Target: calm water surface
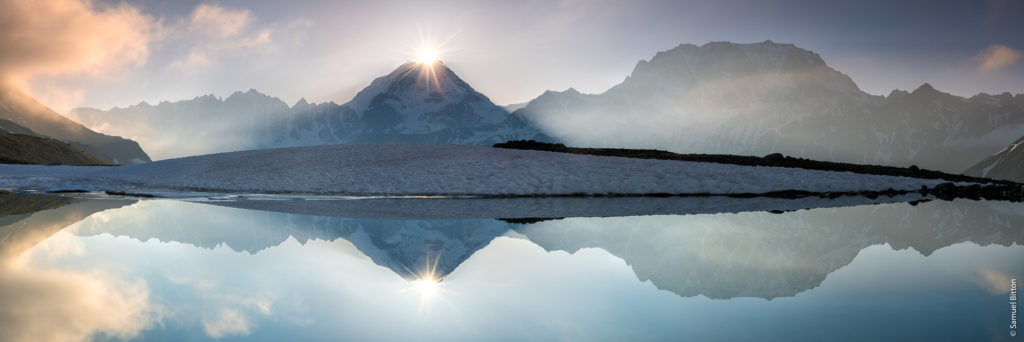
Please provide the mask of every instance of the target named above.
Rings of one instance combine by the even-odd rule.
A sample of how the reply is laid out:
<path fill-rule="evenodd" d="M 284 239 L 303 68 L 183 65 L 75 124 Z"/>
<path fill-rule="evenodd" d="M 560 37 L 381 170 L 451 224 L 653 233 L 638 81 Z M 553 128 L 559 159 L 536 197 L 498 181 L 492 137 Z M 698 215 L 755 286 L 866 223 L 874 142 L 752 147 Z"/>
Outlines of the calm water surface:
<path fill-rule="evenodd" d="M 959 341 L 1010 340 L 1010 281 L 1024 279 L 1024 204 L 972 201 L 883 204 L 770 213 L 641 216 L 517 221 L 492 219 L 407 220 L 345 217 L 333 211 L 314 215 L 261 211 L 174 200 L 99 199 L 81 199 L 38 212 L 0 217 L 0 341 L 125 340 L 471 340 L 475 341 L 564 340 L 762 340 L 775 341 L 944 340 Z"/>

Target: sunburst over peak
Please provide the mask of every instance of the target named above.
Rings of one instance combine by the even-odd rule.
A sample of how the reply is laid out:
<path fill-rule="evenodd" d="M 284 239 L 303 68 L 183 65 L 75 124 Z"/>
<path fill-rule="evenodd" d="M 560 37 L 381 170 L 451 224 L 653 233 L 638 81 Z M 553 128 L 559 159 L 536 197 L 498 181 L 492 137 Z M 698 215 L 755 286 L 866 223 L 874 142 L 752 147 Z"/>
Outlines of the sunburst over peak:
<path fill-rule="evenodd" d="M 423 49 L 418 51 L 416 57 L 416 61 L 421 64 L 432 64 L 439 61 L 439 55 L 437 51 L 433 49 Z"/>

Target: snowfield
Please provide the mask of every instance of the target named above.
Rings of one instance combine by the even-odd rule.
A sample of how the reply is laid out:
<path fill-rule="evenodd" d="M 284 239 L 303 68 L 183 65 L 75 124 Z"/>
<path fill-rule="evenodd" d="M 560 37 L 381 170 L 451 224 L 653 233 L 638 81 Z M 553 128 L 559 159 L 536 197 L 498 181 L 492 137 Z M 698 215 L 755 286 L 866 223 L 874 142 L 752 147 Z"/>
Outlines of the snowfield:
<path fill-rule="evenodd" d="M 713 194 L 764 193 L 783 190 L 826 191 L 899 190 L 915 190 L 925 186 L 931 187 L 944 181 L 935 180 L 774 167 L 756 167 L 710 163 L 595 156 L 474 146 L 413 143 L 381 143 L 313 146 L 223 153 L 173 159 L 131 166 L 107 167 L 0 165 L 0 188 L 14 188 L 156 191 L 182 191 L 364 195 L 475 195 L 491 196 L 548 195 L 575 195 Z"/>

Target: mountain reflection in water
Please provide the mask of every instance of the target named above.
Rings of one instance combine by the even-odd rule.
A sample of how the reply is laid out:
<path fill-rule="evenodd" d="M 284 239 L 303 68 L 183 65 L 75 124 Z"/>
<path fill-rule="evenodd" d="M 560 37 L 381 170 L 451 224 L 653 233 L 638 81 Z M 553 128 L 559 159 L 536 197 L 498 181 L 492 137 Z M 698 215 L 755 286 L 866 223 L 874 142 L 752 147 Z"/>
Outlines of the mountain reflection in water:
<path fill-rule="evenodd" d="M 870 246 L 887 245 L 896 250 L 910 249 L 926 257 L 945 247 L 966 243 L 981 246 L 1016 246 L 1024 236 L 1024 205 L 1004 202 L 974 201 L 933 201 L 914 206 L 900 203 L 803 210 L 783 213 L 749 212 L 726 214 L 671 215 L 555 219 L 535 222 L 486 218 L 406 219 L 354 218 L 251 210 L 172 200 L 125 200 L 81 198 L 68 203 L 46 204 L 40 212 L 0 217 L 0 255 L 2 259 L 0 301 L 41 308 L 50 317 L 81 321 L 93 316 L 110 318 L 84 323 L 57 336 L 47 336 L 45 320 L 30 320 L 9 309 L 0 309 L 0 327 L 21 326 L 0 334 L 2 339 L 19 340 L 42 336 L 37 340 L 57 340 L 60 336 L 129 338 L 160 325 L 160 331 L 174 330 L 159 321 L 176 313 L 175 305 L 143 305 L 156 300 L 152 296 L 207 296 L 215 279 L 231 276 L 214 274 L 222 267 L 216 258 L 271 257 L 298 248 L 347 251 L 337 240 L 352 245 L 351 256 L 365 258 L 414 284 L 430 269 L 437 280 L 453 276 L 452 284 L 430 282 L 429 291 L 442 290 L 455 297 L 482 290 L 463 288 L 455 279 L 460 272 L 478 272 L 480 267 L 522 268 L 536 257 L 512 253 L 500 262 L 483 250 L 501 250 L 514 241 L 526 241 L 547 251 L 598 258 L 591 249 L 603 251 L 623 262 L 637 280 L 684 298 L 700 296 L 712 299 L 793 297 L 822 285 L 830 274 L 849 265 Z M 121 251 L 89 249 L 89 240 L 104 237 L 104 245 L 127 247 L 124 256 L 148 261 L 147 248 L 159 248 L 168 243 L 195 246 L 212 254 L 209 269 L 164 276 L 163 282 L 155 283 L 152 276 L 161 270 L 148 269 L 138 273 L 95 268 L 86 261 L 98 255 L 113 255 Z M 243 311 L 272 315 L 282 304 L 274 299 L 283 294 L 256 292 L 255 297 L 231 299 L 231 295 L 219 294 L 216 300 L 233 303 L 197 319 L 205 339 L 251 334 L 255 328 Z M 999 294 L 1001 281 L 1021 274 L 1021 261 L 978 270 L 980 281 Z M 295 259 L 295 268 L 310 271 L 308 282 L 319 277 L 346 277 L 346 273 L 322 273 L 330 260 Z M 113 316 L 85 303 L 97 298 L 112 304 L 119 314 Z M 184 250 L 167 255 L 188 260 L 202 257 L 200 252 Z M 59 266 L 46 267 L 48 260 L 68 255 L 81 255 Z M 174 293 L 167 288 L 189 283 L 198 293 Z M 69 290 L 74 281 L 93 292 Z M 359 282 L 361 272 L 352 272 L 349 281 Z M 293 323 L 316 321 L 311 315 Z M 276 274 L 269 273 L 258 277 L 270 281 Z M 144 244 L 146 248 L 129 246 L 131 241 Z M 459 205 L 474 206 L 472 199 Z"/>

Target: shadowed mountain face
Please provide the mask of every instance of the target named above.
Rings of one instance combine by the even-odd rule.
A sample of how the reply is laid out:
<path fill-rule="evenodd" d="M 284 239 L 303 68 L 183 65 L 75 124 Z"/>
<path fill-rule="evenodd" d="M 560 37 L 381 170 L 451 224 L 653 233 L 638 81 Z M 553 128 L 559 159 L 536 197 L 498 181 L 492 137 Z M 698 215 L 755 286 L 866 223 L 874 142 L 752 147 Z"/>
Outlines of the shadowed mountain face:
<path fill-rule="evenodd" d="M 1024 137 L 1022 137 L 1001 151 L 985 159 L 964 171 L 966 175 L 1008 180 L 1024 183 Z"/>
<path fill-rule="evenodd" d="M 132 164 L 151 161 L 149 157 L 135 141 L 98 133 L 57 113 L 14 88 L 0 84 L 0 118 L 8 122 L 12 122 L 39 135 L 52 138 L 66 142 L 73 147 L 99 159 L 108 164 Z M 131 136 L 130 131 L 123 135 Z"/>
<path fill-rule="evenodd" d="M 52 164 L 73 165 L 105 165 L 106 163 L 91 155 L 64 142 L 39 135 L 27 128 L 9 120 L 0 119 L 0 163 L 23 164 L 41 164 L 48 165 Z"/>
<path fill-rule="evenodd" d="M 754 44 L 710 43 L 703 46 L 683 45 L 658 53 L 649 61 L 640 61 L 624 81 L 601 94 L 582 94 L 572 89 L 561 92 L 547 92 L 514 113 L 532 120 L 556 137 L 571 145 L 603 147 L 657 148 L 683 153 L 719 153 L 761 155 L 777 152 L 811 159 L 902 166 L 912 165 L 956 173 L 977 161 L 975 156 L 992 154 L 1024 133 L 1024 94 L 977 95 L 968 99 L 940 92 L 926 84 L 913 92 L 893 91 L 887 98 L 863 93 L 849 77 L 831 68 L 815 53 L 794 46 L 767 42 Z"/>
<path fill-rule="evenodd" d="M 1021 205 L 1006 202 L 938 201 L 912 206 L 905 203 L 807 210 L 778 214 L 760 213 L 666 216 L 642 216 L 611 218 L 577 218 L 520 224 L 484 219 L 440 220 L 383 220 L 301 215 L 235 209 L 173 201 L 144 201 L 132 207 L 106 212 L 102 221 L 86 219 L 74 233 L 85 236 L 107 233 L 146 241 L 153 239 L 186 243 L 205 248 L 224 247 L 255 254 L 293 238 L 301 243 L 314 239 L 331 241 L 345 238 L 376 263 L 410 280 L 436 265 L 436 274 L 443 278 L 496 237 L 508 234 L 523 237 L 546 249 L 574 252 L 582 248 L 600 248 L 626 261 L 641 280 L 649 280 L 659 288 L 687 297 L 701 295 L 711 298 L 755 297 L 770 298 L 795 295 L 818 286 L 828 274 L 849 264 L 861 250 L 872 245 L 887 244 L 896 249 L 912 248 L 926 256 L 941 248 L 960 243 L 1009 245 L 1024 242 L 1024 217 Z"/>
<path fill-rule="evenodd" d="M 332 103 L 310 104 L 304 98 L 291 107 L 279 99 L 255 91 L 237 92 L 222 100 L 210 95 L 179 102 L 162 102 L 156 105 L 142 104 L 105 111 L 88 108 L 76 109 L 67 114 L 91 127 L 102 127 L 105 132 L 138 136 L 142 144 L 158 159 L 249 149 L 363 142 L 405 141 L 487 145 L 508 140 L 522 139 L 551 140 L 531 124 L 495 105 L 485 96 L 477 92 L 440 61 L 431 64 L 405 63 L 389 74 L 376 79 L 345 105 Z M 208 118 L 219 118 L 214 123 Z"/>

